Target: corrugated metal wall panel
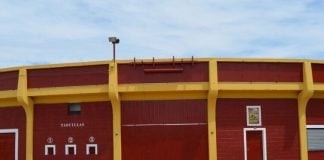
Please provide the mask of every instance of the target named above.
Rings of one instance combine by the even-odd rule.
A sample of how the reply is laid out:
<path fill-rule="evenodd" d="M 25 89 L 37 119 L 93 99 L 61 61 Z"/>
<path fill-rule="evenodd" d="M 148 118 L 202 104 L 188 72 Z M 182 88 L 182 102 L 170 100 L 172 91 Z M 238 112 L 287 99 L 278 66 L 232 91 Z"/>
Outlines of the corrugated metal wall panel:
<path fill-rule="evenodd" d="M 308 160 L 324 160 L 324 152 L 322 151 L 312 151 L 308 153 Z"/>
<path fill-rule="evenodd" d="M 122 101 L 122 124 L 135 124 L 156 123 L 207 123 L 207 111 L 206 104 L 207 106 L 206 100 L 187 100 L 183 101 Z"/>
<path fill-rule="evenodd" d="M 218 156 L 218 160 L 240 160 L 244 159 L 243 128 L 247 128 L 246 115 L 246 105 L 261 105 L 262 124 L 261 128 L 266 128 L 268 157 L 269 160 L 283 159 L 288 160 L 295 160 L 299 159 L 299 144 L 298 121 L 298 112 L 297 101 L 293 99 L 218 99 L 217 104 L 216 118 L 217 120 L 217 136 Z"/>
<path fill-rule="evenodd" d="M 19 143 L 18 151 L 19 153 L 18 154 L 19 160 L 25 160 L 25 154 L 26 148 L 25 150 L 26 142 L 26 138 L 25 134 L 26 130 L 26 118 L 24 109 L 21 107 L 12 107 L 8 108 L 0 108 L 0 129 L 18 129 L 19 135 L 18 143 Z M 0 158 L 1 160 L 1 156 Z"/>
<path fill-rule="evenodd" d="M 70 159 L 113 159 L 113 155 L 112 114 L 112 110 L 110 102 L 90 102 L 86 103 L 81 103 L 81 114 L 69 116 L 67 104 L 35 104 L 34 135 L 38 139 L 34 139 L 34 159 L 55 159 L 59 160 Z M 73 137 L 74 141 L 73 143 L 77 145 L 77 156 L 65 156 L 65 144 L 68 144 L 68 137 Z M 45 144 L 50 144 L 46 141 L 50 137 L 54 138 L 52 143 L 56 145 L 56 156 L 54 157 L 44 156 L 44 148 Z M 86 144 L 92 144 L 88 139 L 92 136 L 96 139 L 93 143 L 98 145 L 98 156 L 92 156 L 86 155 Z M 84 127 L 61 127 L 62 123 L 66 124 L 71 123 L 84 123 Z"/>
<path fill-rule="evenodd" d="M 324 115 L 324 99 L 312 99 L 308 102 L 306 114 L 307 120 L 307 124 L 310 125 L 324 125 Z"/>
<path fill-rule="evenodd" d="M 323 84 L 324 80 L 324 64 L 312 64 L 312 66 L 313 78 L 314 82 L 322 82 Z"/>
<path fill-rule="evenodd" d="M 186 101 L 160 101 L 122 102 L 122 138 L 123 160 L 141 160 L 145 159 L 164 160 L 208 160 L 208 137 L 207 114 L 207 100 L 190 100 Z"/>
<path fill-rule="evenodd" d="M 192 65 L 193 64 L 178 64 L 174 67 L 171 62 L 169 63 L 171 64 L 156 64 L 154 67 L 153 64 L 147 65 L 138 65 L 134 66 L 129 64 L 119 64 L 118 67 L 118 79 L 119 83 L 123 84 L 128 83 L 156 83 L 179 82 L 207 82 L 209 79 L 208 74 L 208 63 L 206 62 L 197 62 Z M 175 68 L 173 67 L 180 68 L 185 69 L 181 72 L 171 73 L 146 73 L 145 74 L 144 69 L 158 68 Z"/>
<path fill-rule="evenodd" d="M 13 133 L 0 133 L 0 158 L 4 160 L 14 160 L 15 158 L 15 134 Z"/>
<path fill-rule="evenodd" d="M 9 72 L 1 72 L 0 75 L 0 91 L 3 90 L 15 90 L 17 89 L 18 81 L 18 75 L 19 75 L 18 71 L 11 71 Z"/>
<path fill-rule="evenodd" d="M 53 87 L 77 86 L 84 85 L 90 85 L 107 84 L 108 82 L 108 65 L 94 65 L 92 66 L 69 67 L 56 68 L 44 69 L 38 69 L 28 70 L 28 88 L 32 88 Z"/>
<path fill-rule="evenodd" d="M 226 81 L 229 82 L 302 82 L 303 78 L 302 63 L 278 63 L 256 62 L 218 62 L 218 79 L 221 83 Z"/>

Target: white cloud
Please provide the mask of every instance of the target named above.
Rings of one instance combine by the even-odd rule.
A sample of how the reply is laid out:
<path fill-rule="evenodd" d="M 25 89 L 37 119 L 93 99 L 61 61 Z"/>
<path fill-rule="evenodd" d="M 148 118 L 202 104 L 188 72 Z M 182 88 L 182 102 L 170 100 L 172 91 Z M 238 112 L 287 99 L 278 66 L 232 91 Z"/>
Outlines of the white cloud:
<path fill-rule="evenodd" d="M 114 1 L 110 0 L 92 0 L 70 1 L 56 0 L 14 1 L 0 2 L 0 67 L 20 65 L 28 65 L 38 63 L 57 63 L 73 61 L 102 60 L 111 58 L 111 47 L 107 43 L 107 35 L 116 35 L 122 40 L 118 47 L 118 58 L 129 59 L 134 57 L 141 58 L 164 57 L 200 57 L 258 57 L 281 58 L 324 58 L 324 10 L 319 9 L 324 5 L 320 0 L 227 0 L 169 0 L 161 1 L 143 0 L 139 1 L 135 0 Z"/>

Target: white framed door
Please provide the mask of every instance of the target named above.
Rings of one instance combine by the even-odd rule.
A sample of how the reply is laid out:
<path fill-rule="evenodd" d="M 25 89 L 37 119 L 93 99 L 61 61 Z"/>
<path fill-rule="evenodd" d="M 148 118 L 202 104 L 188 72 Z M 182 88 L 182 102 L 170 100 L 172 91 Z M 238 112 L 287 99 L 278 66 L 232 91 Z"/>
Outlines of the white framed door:
<path fill-rule="evenodd" d="M 264 128 L 245 128 L 243 129 L 244 135 L 244 156 L 245 160 L 258 160 L 262 159 L 263 160 L 267 160 L 267 150 L 266 133 L 266 129 Z"/>
<path fill-rule="evenodd" d="M 19 139 L 18 141 L 19 136 L 18 129 L 0 129 L 0 137 L 3 136 L 3 138 L 9 138 L 11 133 L 12 134 L 14 135 L 14 141 L 12 145 L 14 145 L 14 155 L 13 155 L 15 160 L 18 160 L 18 143 Z M 3 144 L 12 143 L 10 142 L 6 142 Z M 7 147 L 8 145 L 4 146 L 0 146 L 1 147 Z M 3 140 L 5 141 L 8 139 Z M 10 141 L 10 139 L 7 140 Z"/>

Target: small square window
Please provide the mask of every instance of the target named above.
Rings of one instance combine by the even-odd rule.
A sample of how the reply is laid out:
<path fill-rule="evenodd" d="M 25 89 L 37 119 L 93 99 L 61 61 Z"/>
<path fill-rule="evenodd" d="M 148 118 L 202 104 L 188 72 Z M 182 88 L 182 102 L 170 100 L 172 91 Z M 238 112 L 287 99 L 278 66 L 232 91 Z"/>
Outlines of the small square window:
<path fill-rule="evenodd" d="M 86 147 L 86 154 L 89 155 L 98 155 L 98 151 L 97 144 L 87 144 Z"/>
<path fill-rule="evenodd" d="M 52 155 L 56 155 L 56 149 L 55 145 L 45 145 L 45 155 L 49 155 L 48 156 Z"/>
<path fill-rule="evenodd" d="M 80 115 L 81 113 L 81 107 L 79 103 L 72 103 L 68 105 L 68 115 Z"/>
<path fill-rule="evenodd" d="M 65 155 L 76 155 L 76 145 L 74 144 L 68 144 L 70 145 L 65 145 Z"/>

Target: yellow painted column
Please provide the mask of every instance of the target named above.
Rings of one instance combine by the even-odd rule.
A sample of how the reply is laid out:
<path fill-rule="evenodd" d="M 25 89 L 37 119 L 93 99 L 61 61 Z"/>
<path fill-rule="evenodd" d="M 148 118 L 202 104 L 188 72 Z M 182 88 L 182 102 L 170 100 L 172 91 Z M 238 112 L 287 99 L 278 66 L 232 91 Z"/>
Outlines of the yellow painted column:
<path fill-rule="evenodd" d="M 24 108 L 26 115 L 26 160 L 33 160 L 33 129 L 34 111 L 34 107 L 32 99 L 29 96 L 28 98 L 27 89 L 27 71 L 25 68 L 21 68 L 19 71 L 19 75 L 17 93 L 17 100 L 20 105 Z"/>
<path fill-rule="evenodd" d="M 314 92 L 313 78 L 311 64 L 310 62 L 304 62 L 303 69 L 304 88 L 303 89 L 298 96 L 298 107 L 299 127 L 300 147 L 300 159 L 303 160 L 308 160 L 308 150 L 307 137 L 306 118 L 307 103 L 312 96 Z"/>
<path fill-rule="evenodd" d="M 118 90 L 118 75 L 117 64 L 115 63 L 110 63 L 109 66 L 109 97 L 112 105 L 113 123 L 113 155 L 114 153 L 113 159 L 116 160 L 120 160 L 122 159 L 121 142 L 121 105 Z"/>
<path fill-rule="evenodd" d="M 216 102 L 218 94 L 218 87 L 217 68 L 217 64 L 216 60 L 210 60 L 209 63 L 209 82 L 208 101 L 208 130 L 209 156 L 209 160 L 217 160 L 217 152 L 216 125 Z"/>

